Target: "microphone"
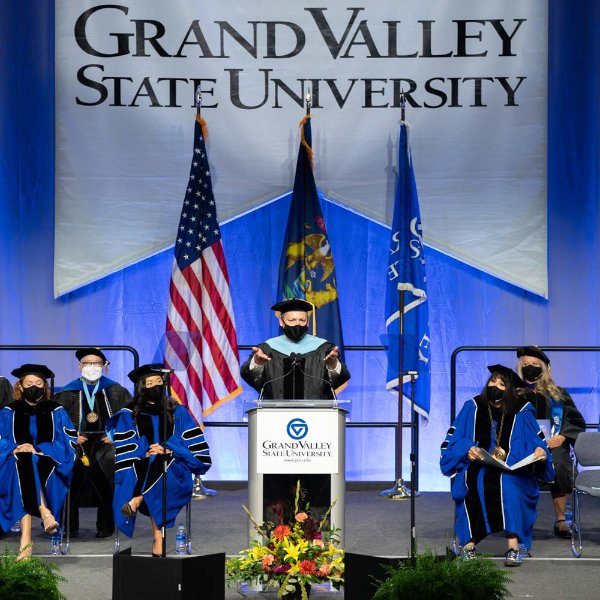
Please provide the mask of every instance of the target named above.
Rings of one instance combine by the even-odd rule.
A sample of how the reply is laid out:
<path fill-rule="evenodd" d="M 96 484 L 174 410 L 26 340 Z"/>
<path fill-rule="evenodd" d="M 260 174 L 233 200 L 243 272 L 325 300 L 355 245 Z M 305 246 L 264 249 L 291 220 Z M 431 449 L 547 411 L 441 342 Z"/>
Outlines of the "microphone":
<path fill-rule="evenodd" d="M 333 399 L 337 402 L 337 396 L 333 387 L 330 381 L 324 378 L 312 375 L 309 374 L 304 371 L 301 366 L 298 362 L 300 372 L 305 376 L 310 378 L 315 379 L 324 383 L 326 383 L 330 390 L 331 390 Z"/>
<path fill-rule="evenodd" d="M 258 399 L 258 402 L 262 402 L 264 390 L 266 386 L 270 384 L 286 377 L 291 374 L 294 368 L 295 364 L 293 362 L 290 368 L 287 372 L 282 375 L 275 378 L 269 380 L 265 382 L 261 388 Z"/>

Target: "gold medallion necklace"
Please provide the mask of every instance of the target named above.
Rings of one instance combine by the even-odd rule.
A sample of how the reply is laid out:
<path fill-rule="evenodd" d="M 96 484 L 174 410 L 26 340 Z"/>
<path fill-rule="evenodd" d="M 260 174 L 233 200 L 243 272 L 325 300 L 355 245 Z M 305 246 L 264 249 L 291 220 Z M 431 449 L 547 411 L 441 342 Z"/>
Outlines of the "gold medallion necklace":
<path fill-rule="evenodd" d="M 504 461 L 507 455 L 506 451 L 499 445 L 500 438 L 501 438 L 505 414 L 503 410 L 498 431 L 494 428 L 494 421 L 489 401 L 487 406 L 492 429 L 496 444 L 490 455 L 499 460 Z"/>

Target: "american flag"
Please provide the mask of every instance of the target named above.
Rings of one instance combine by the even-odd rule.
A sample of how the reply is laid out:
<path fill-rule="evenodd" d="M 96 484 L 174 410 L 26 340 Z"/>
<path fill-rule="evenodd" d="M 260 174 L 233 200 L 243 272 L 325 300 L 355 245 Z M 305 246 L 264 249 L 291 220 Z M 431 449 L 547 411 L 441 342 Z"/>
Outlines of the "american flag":
<path fill-rule="evenodd" d="M 241 392 L 237 342 L 228 275 L 217 216 L 205 143 L 207 133 L 206 124 L 199 113 L 196 118 L 194 137 L 194 151 L 174 249 L 174 258 L 170 286 L 170 303 L 166 326 L 165 366 L 175 370 L 171 378 L 172 391 L 179 401 L 189 408 L 198 421 Z"/>

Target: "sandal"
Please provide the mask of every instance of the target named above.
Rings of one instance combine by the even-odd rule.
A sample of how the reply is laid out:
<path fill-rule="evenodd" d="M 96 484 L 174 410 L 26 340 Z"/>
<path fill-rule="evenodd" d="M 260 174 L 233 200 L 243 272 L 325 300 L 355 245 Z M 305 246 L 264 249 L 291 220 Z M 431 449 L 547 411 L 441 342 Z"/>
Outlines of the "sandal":
<path fill-rule="evenodd" d="M 16 562 L 21 562 L 19 561 L 28 560 L 32 555 L 33 545 L 30 541 L 30 543 L 23 547 L 19 549 L 18 556 L 17 554 Z"/>
<path fill-rule="evenodd" d="M 130 518 L 134 517 L 137 511 L 137 509 L 135 509 L 131 506 L 130 502 L 126 502 L 128 503 L 123 504 L 120 510 L 123 515 L 129 518 Z"/>
<path fill-rule="evenodd" d="M 48 511 L 45 516 L 41 516 L 44 530 L 46 534 L 53 534 L 57 532 L 59 525 L 52 513 Z"/>
<path fill-rule="evenodd" d="M 565 539 L 571 539 L 572 535 L 571 527 L 568 524 L 565 519 L 555 520 L 554 527 L 554 532 L 555 536 Z M 561 523 L 565 523 L 565 527 L 559 527 L 558 524 Z"/>

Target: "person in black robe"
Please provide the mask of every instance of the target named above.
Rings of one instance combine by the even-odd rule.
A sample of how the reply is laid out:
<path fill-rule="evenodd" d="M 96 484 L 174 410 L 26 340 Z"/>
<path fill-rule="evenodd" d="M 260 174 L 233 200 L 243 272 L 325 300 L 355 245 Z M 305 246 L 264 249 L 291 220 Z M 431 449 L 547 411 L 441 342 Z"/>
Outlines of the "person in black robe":
<path fill-rule="evenodd" d="M 253 353 L 241 368 L 241 374 L 244 380 L 256 390 L 266 399 L 330 399 L 334 397 L 334 391 L 349 380 L 350 374 L 346 366 L 339 358 L 339 348 L 326 340 L 308 334 L 308 319 L 313 306 L 303 299 L 289 299 L 272 306 L 284 334 L 253 347 Z"/>
<path fill-rule="evenodd" d="M 18 380 L 14 392 L 15 401 L 0 410 L 0 527 L 7 531 L 16 521 L 20 521 L 21 531 L 20 549 L 17 561 L 31 556 L 33 546 L 31 536 L 32 516 L 41 517 L 45 533 L 52 534 L 58 530 L 63 504 L 66 497 L 72 474 L 76 433 L 65 410 L 50 399 L 50 392 L 47 380 L 55 376 L 45 365 L 26 364 L 11 372 Z"/>
<path fill-rule="evenodd" d="M 97 506 L 96 538 L 105 538 L 114 534 L 114 523 L 112 507 L 115 449 L 105 431 L 106 423 L 110 417 L 130 402 L 132 397 L 128 390 L 106 376 L 109 362 L 103 352 L 96 348 L 78 349 L 75 355 L 79 362 L 81 377 L 72 381 L 58 391 L 54 400 L 66 409 L 78 432 L 77 440 L 78 448 L 71 489 L 69 524 L 69 533 L 71 537 L 77 537 L 79 533 L 79 507 Z"/>
<path fill-rule="evenodd" d="M 517 371 L 527 384 L 535 392 L 536 418 L 551 421 L 551 431 L 545 433 L 550 436 L 546 443 L 551 452 L 556 472 L 555 481 L 549 485 L 555 511 L 554 534 L 559 537 L 571 540 L 571 526 L 566 520 L 567 494 L 571 494 L 573 487 L 573 467 L 570 450 L 579 434 L 585 430 L 585 421 L 568 392 L 554 383 L 551 375 L 549 357 L 537 346 L 524 346 L 517 349 L 518 364 Z"/>
<path fill-rule="evenodd" d="M 327 340 L 308 334 L 309 313 L 314 309 L 310 303 L 302 299 L 288 299 L 271 306 L 284 334 L 253 347 L 253 353 L 241 368 L 241 375 L 246 382 L 259 392 L 259 397 L 274 400 L 333 399 L 336 391 L 350 379 L 350 374 L 346 366 L 340 359 L 339 348 Z M 301 480 L 301 498 L 304 503 L 310 503 L 315 516 L 329 506 L 332 500 L 330 496 L 330 475 L 306 474 L 300 477 L 295 474 L 271 474 L 263 476 L 263 494 L 265 517 L 277 522 L 288 499 L 294 497 L 297 480 Z"/>

